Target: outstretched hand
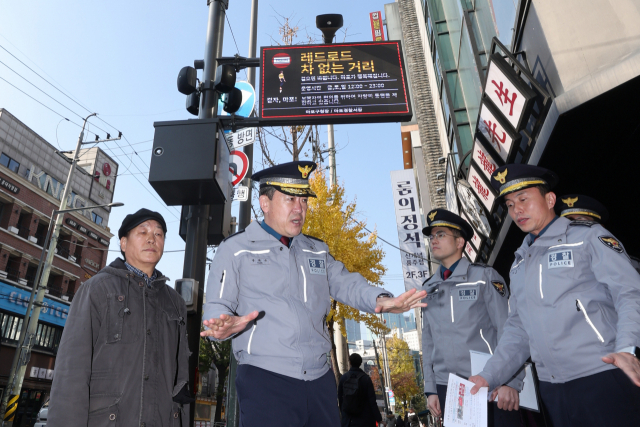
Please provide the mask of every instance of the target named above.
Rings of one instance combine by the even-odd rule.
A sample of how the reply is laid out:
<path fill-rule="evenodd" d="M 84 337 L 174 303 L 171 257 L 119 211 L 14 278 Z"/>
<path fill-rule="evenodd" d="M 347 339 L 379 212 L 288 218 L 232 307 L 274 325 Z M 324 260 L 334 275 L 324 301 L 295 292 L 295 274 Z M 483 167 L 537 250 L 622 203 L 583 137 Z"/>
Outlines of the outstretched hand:
<path fill-rule="evenodd" d="M 403 313 L 413 308 L 426 307 L 428 304 L 419 302 L 426 297 L 427 293 L 424 289 L 418 293 L 416 289 L 412 289 L 394 298 L 382 297 L 377 299 L 376 304 L 375 313 L 383 313 L 387 312 L 394 313 Z"/>
<path fill-rule="evenodd" d="M 219 318 L 215 318 L 203 321 L 203 325 L 208 328 L 210 328 L 200 333 L 201 337 L 212 337 L 216 339 L 225 339 L 245 329 L 247 324 L 257 318 L 259 314 L 259 311 L 254 311 L 244 316 L 233 316 L 222 314 Z"/>
<path fill-rule="evenodd" d="M 632 354 L 624 352 L 612 353 L 602 358 L 603 362 L 614 365 L 622 370 L 636 386 L 640 387 L 640 361 Z"/>

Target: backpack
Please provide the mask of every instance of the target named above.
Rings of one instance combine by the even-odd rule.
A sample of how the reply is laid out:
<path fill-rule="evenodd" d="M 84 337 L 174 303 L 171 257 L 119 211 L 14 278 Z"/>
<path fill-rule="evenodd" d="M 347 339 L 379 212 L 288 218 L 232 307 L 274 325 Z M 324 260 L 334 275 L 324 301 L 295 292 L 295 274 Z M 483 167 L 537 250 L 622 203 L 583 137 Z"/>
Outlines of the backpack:
<path fill-rule="evenodd" d="M 362 372 L 349 373 L 349 377 L 345 381 L 343 385 L 343 401 L 342 410 L 349 415 L 356 416 L 360 415 L 364 411 L 366 400 L 366 390 L 360 387 L 359 380 L 366 374 Z"/>

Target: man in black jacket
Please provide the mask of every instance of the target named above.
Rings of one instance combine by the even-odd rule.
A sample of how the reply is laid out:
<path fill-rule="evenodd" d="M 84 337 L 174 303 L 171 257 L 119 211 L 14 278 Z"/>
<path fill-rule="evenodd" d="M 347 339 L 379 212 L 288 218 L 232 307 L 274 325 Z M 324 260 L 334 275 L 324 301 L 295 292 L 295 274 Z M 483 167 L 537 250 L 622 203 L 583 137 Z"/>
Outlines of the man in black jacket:
<path fill-rule="evenodd" d="M 188 362 L 189 352 L 186 333 L 186 306 L 180 295 L 166 283 L 167 279 L 155 268 L 163 254 L 166 224 L 160 213 L 142 209 L 125 217 L 118 234 L 124 259 L 119 258 L 83 284 L 75 295 L 63 334 L 57 357 L 49 407 L 48 427 L 93 427 L 97 426 L 144 427 L 186 425 L 189 418 Z"/>
<path fill-rule="evenodd" d="M 338 399 L 342 417 L 341 422 L 341 427 L 375 427 L 376 421 L 381 422 L 382 417 L 377 406 L 373 384 L 370 377 L 360 368 L 362 362 L 362 358 L 359 354 L 355 353 L 349 356 L 350 370 L 341 377 L 338 388 Z M 353 376 L 359 376 L 358 381 L 358 394 L 362 393 L 364 400 L 364 404 L 361 413 L 356 415 L 345 412 L 344 403 L 345 393 L 344 386 L 346 381 Z"/>

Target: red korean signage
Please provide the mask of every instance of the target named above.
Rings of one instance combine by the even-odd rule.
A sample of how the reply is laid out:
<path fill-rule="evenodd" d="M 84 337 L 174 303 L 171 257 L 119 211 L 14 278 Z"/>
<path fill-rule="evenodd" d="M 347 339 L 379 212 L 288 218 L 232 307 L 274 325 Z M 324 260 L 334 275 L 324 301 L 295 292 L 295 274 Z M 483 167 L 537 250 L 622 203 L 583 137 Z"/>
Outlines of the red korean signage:
<path fill-rule="evenodd" d="M 491 212 L 495 201 L 495 195 L 490 187 L 483 178 L 481 174 L 478 170 L 474 163 L 471 163 L 471 167 L 469 169 L 468 181 L 473 191 L 477 196 L 487 210 L 487 211 Z"/>
<path fill-rule="evenodd" d="M 535 99 L 535 92 L 518 76 L 513 68 L 498 54 L 493 54 L 490 58 L 484 92 L 486 96 L 492 101 L 502 115 L 509 123 L 513 128 L 517 132 L 525 127 L 532 110 Z"/>
<path fill-rule="evenodd" d="M 381 12 L 379 11 L 370 13 L 370 18 L 372 34 L 372 41 L 384 41 L 385 39 Z"/>
<path fill-rule="evenodd" d="M 491 181 L 491 175 L 498 167 L 498 165 L 488 151 L 483 146 L 477 138 L 474 143 L 473 149 L 472 158 L 478 166 L 481 171 L 487 180 Z"/>
<path fill-rule="evenodd" d="M 482 102 L 477 125 L 478 133 L 482 135 L 484 139 L 505 163 L 509 162 L 513 148 L 518 146 L 521 138 L 519 134 L 514 132 L 509 123 L 505 121 L 503 117 L 494 104 L 489 100 L 485 98 Z"/>

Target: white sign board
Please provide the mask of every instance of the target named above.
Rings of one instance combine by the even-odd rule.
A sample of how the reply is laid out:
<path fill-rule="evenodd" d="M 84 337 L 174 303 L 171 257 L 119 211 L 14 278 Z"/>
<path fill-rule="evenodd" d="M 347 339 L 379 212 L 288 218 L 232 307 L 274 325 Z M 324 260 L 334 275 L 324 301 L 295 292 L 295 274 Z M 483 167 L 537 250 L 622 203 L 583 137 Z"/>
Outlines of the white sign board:
<path fill-rule="evenodd" d="M 225 137 L 230 151 L 235 150 L 241 147 L 255 143 L 256 138 L 257 128 L 244 128 L 232 133 L 226 134 Z"/>
<path fill-rule="evenodd" d="M 518 88 L 496 64 L 496 62 L 492 60 L 489 65 L 486 82 L 485 93 L 514 128 L 518 131 L 518 126 L 525 111 L 525 106 L 527 99 L 526 95 L 521 91 Z"/>
<path fill-rule="evenodd" d="M 480 248 L 482 241 L 482 240 L 475 230 L 478 227 L 475 221 L 472 221 L 467 214 L 463 211 L 462 215 L 461 215 L 466 221 L 472 225 L 473 230 L 473 234 L 471 238 L 469 239 L 475 248 Z"/>
<path fill-rule="evenodd" d="M 479 141 L 476 139 L 474 144 L 472 157 L 475 162 L 479 167 L 481 171 L 487 179 L 487 180 L 491 181 L 491 175 L 498 167 L 497 163 L 493 159 L 492 157 Z"/>
<path fill-rule="evenodd" d="M 468 181 L 471 185 L 472 190 L 474 191 L 489 213 L 491 212 L 495 199 L 495 195 L 488 185 L 485 182 L 482 178 L 476 167 L 472 163 L 469 172 Z"/>
<path fill-rule="evenodd" d="M 233 201 L 244 201 L 248 200 L 248 187 L 246 186 L 237 186 L 239 187 L 233 189 Z"/>
<path fill-rule="evenodd" d="M 459 211 L 458 206 L 455 188 L 456 180 L 455 173 L 455 169 L 450 156 L 447 165 L 446 175 L 445 190 L 445 197 L 447 208 L 449 211 L 459 215 Z"/>
<path fill-rule="evenodd" d="M 465 248 L 465 252 L 467 255 L 469 259 L 472 263 L 476 261 L 477 257 L 477 253 L 474 248 L 473 248 L 469 242 L 466 242 Z"/>
<path fill-rule="evenodd" d="M 422 231 L 423 226 L 418 203 L 418 196 L 412 168 L 391 172 L 391 180 L 399 241 L 403 270 L 405 289 L 421 288 L 423 282 L 430 276 Z"/>
<path fill-rule="evenodd" d="M 484 102 L 481 106 L 478 124 L 478 129 L 495 150 L 500 156 L 502 160 L 506 162 L 514 140 L 504 127 L 499 122 Z"/>
<path fill-rule="evenodd" d="M 483 237 L 489 237 L 491 232 L 491 228 L 488 220 L 485 211 L 468 183 L 463 180 L 458 180 L 457 186 L 458 196 L 461 202 L 463 211 L 469 216 L 470 222 Z"/>

